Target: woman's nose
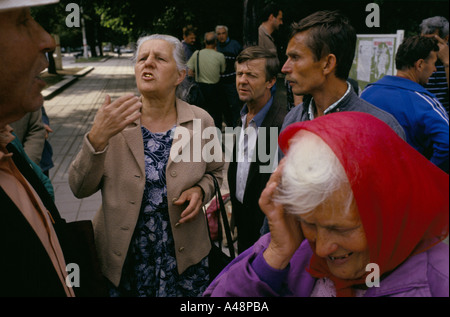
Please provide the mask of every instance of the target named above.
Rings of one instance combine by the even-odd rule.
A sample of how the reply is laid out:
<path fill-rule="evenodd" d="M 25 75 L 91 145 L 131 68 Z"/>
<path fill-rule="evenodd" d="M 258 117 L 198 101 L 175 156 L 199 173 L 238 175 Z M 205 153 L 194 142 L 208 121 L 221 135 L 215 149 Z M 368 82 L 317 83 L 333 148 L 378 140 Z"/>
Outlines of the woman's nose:
<path fill-rule="evenodd" d="M 329 234 L 327 234 L 326 229 L 319 229 L 316 234 L 315 241 L 315 251 L 317 255 L 323 258 L 333 254 L 338 248 L 338 245 L 337 245 Z"/>
<path fill-rule="evenodd" d="M 154 65 L 155 60 L 154 56 L 150 55 L 149 55 L 144 64 L 145 64 L 145 66 L 149 67 L 153 67 Z"/>

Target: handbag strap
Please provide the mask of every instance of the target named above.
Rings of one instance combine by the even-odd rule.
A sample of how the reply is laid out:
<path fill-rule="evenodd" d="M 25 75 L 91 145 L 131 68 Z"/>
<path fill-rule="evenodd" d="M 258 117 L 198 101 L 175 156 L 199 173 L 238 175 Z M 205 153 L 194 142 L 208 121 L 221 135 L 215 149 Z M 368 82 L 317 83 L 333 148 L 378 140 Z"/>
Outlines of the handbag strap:
<path fill-rule="evenodd" d="M 200 73 L 199 66 L 199 58 L 200 50 L 198 50 L 197 53 L 197 63 L 196 67 L 197 65 L 196 76 L 196 80 L 198 83 Z"/>
<path fill-rule="evenodd" d="M 221 194 L 220 187 L 216 178 L 211 172 L 206 173 L 210 175 L 213 177 L 214 184 L 216 196 L 219 202 L 219 208 L 223 223 L 229 251 L 230 253 L 231 258 L 234 259 L 235 255 L 232 238 L 231 237 L 231 231 L 230 227 L 226 213 L 225 205 Z"/>

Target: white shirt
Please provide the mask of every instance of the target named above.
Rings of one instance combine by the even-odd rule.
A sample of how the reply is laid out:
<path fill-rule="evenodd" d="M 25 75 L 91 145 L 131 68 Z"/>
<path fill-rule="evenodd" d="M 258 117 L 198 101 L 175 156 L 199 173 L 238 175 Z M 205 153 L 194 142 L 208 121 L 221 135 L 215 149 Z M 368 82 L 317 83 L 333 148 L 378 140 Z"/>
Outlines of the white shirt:
<path fill-rule="evenodd" d="M 237 200 L 243 203 L 243 200 L 251 162 L 255 161 L 254 155 L 257 139 L 257 134 L 258 128 L 253 118 L 249 123 L 248 127 L 246 127 L 246 119 L 247 115 L 242 117 L 242 126 L 240 131 L 236 158 L 238 163 L 237 165 L 236 184 L 236 196 Z"/>

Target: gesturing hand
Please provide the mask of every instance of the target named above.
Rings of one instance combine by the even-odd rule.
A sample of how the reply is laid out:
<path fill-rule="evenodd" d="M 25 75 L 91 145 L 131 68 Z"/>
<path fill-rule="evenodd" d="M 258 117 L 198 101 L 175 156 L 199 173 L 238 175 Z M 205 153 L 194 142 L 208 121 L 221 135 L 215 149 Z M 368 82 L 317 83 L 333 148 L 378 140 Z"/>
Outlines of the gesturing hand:
<path fill-rule="evenodd" d="M 423 36 L 430 37 L 436 39 L 439 47 L 439 50 L 437 54 L 438 58 L 444 65 L 449 63 L 449 48 L 446 41 L 436 34 L 429 34 Z"/>
<path fill-rule="evenodd" d="M 285 212 L 282 205 L 274 201 L 274 197 L 277 187 L 280 183 L 285 160 L 283 159 L 276 170 L 271 176 L 259 200 L 260 207 L 267 217 L 271 234 L 271 241 L 268 246 L 263 255 L 267 263 L 272 267 L 276 269 L 284 269 L 288 264 L 293 255 L 300 245 L 304 238 L 299 222 L 295 217 Z"/>
<path fill-rule="evenodd" d="M 202 206 L 203 194 L 202 190 L 199 186 L 195 186 L 183 192 L 179 198 L 173 203 L 176 205 L 183 205 L 188 201 L 189 203 L 183 212 L 181 213 L 179 223 L 183 223 L 191 221 L 198 215 Z"/>
<path fill-rule="evenodd" d="M 118 133 L 122 131 L 125 127 L 139 118 L 141 114 L 139 110 L 142 106 L 142 104 L 136 96 L 130 94 L 121 97 L 112 102 L 110 96 L 106 95 L 104 104 L 99 109 L 94 119 L 93 125 L 88 135 L 88 139 L 96 151 L 100 151 L 104 149 L 108 143 L 109 139 Z"/>

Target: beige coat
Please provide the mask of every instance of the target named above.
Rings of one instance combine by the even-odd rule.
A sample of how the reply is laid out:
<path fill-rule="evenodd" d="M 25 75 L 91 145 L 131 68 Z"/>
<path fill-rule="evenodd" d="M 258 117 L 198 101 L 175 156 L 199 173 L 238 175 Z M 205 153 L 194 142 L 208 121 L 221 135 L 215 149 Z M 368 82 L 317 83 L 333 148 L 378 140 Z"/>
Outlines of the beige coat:
<path fill-rule="evenodd" d="M 24 148 L 25 152 L 32 161 L 38 165 L 39 165 L 41 160 L 45 142 L 46 136 L 46 132 L 42 118 L 42 112 L 41 108 L 34 112 L 27 113 L 26 115 L 17 121 L 9 124 L 13 129 L 14 134 L 18 137 Z"/>
<path fill-rule="evenodd" d="M 96 245 L 98 250 L 103 273 L 114 285 L 119 286 L 123 266 L 138 218 L 145 185 L 145 171 L 144 152 L 140 121 L 140 119 L 109 140 L 109 144 L 104 151 L 96 153 L 85 135 L 83 146 L 69 170 L 69 185 L 77 198 L 88 197 L 100 189 L 102 194 L 102 206 L 93 219 Z M 191 222 L 183 224 L 178 223 L 180 216 L 185 207 L 172 204 L 184 191 L 198 184 L 205 192 L 204 204 L 214 196 L 214 185 L 210 175 L 204 173 L 212 171 L 221 184 L 224 164 L 220 143 L 216 136 L 213 141 L 202 138 L 202 131 L 207 127 L 214 127 L 214 122 L 208 112 L 177 99 L 176 105 L 177 113 L 177 125 L 166 170 L 167 197 L 169 206 L 169 214 L 174 241 L 178 271 L 180 274 L 190 266 L 199 262 L 208 254 L 211 247 L 204 215 L 201 213 Z M 197 141 L 202 146 L 215 144 L 220 151 L 221 160 L 207 163 L 202 159 L 198 162 L 193 161 L 193 156 L 200 152 L 192 147 Z M 190 153 L 190 159 L 177 162 L 180 157 Z M 185 132 L 183 138 L 179 132 Z"/>

